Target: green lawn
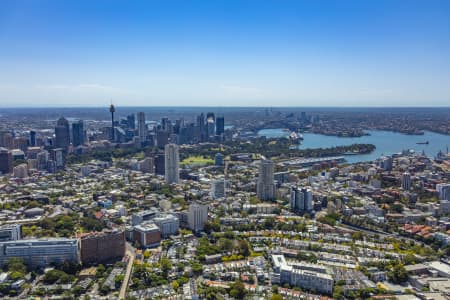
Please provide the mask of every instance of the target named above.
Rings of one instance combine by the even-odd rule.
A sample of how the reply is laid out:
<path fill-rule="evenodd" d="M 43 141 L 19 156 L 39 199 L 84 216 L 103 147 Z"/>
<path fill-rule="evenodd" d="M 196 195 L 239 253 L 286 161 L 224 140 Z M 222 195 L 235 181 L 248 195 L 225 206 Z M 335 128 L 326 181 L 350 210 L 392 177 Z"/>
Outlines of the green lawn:
<path fill-rule="evenodd" d="M 181 164 L 182 165 L 186 165 L 190 164 L 201 165 L 211 164 L 214 163 L 214 160 L 210 158 L 206 158 L 202 156 L 190 156 L 182 161 Z"/>

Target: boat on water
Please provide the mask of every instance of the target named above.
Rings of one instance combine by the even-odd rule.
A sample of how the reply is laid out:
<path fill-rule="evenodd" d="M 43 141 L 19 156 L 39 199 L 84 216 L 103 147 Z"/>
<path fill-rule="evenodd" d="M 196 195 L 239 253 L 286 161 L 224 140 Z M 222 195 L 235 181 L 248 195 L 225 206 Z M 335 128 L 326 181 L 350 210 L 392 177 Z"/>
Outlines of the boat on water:
<path fill-rule="evenodd" d="M 424 141 L 426 142 L 418 142 L 415 144 L 424 145 L 428 145 L 429 143 L 429 141 Z"/>
<path fill-rule="evenodd" d="M 357 152 L 350 152 L 352 151 L 343 153 L 343 155 L 358 155 L 361 153 Z"/>

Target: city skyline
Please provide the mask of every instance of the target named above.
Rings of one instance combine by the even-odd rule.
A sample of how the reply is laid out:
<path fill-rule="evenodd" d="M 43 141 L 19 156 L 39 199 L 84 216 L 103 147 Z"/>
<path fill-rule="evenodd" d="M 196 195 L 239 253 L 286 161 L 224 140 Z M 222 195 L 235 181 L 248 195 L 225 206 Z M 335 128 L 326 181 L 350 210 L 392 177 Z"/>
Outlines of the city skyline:
<path fill-rule="evenodd" d="M 344 2 L 337 1 L 307 2 L 287 1 L 282 4 L 274 1 L 224 1 L 210 2 L 194 1 L 188 4 L 178 1 L 121 3 L 96 1 L 59 2 L 51 1 L 3 1 L 0 5 L 0 42 L 5 46 L 0 49 L 0 107 L 53 106 L 106 106 L 113 98 L 114 106 L 272 106 L 287 107 L 312 106 L 448 106 L 450 91 L 450 17 L 450 5 L 442 1 L 405 1 Z"/>

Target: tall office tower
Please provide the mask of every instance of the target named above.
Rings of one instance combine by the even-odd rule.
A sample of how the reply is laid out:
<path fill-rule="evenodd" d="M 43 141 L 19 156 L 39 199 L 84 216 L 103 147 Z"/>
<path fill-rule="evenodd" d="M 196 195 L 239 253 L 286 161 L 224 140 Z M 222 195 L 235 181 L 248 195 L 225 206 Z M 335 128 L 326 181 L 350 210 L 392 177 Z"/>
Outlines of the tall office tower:
<path fill-rule="evenodd" d="M 188 224 L 189 228 L 195 232 L 198 232 L 203 230 L 208 217 L 208 206 L 195 203 L 191 204 L 190 204 L 188 212 Z"/>
<path fill-rule="evenodd" d="M 169 142 L 170 135 L 168 131 L 160 130 L 158 130 L 156 134 L 156 143 L 158 148 L 163 149 Z"/>
<path fill-rule="evenodd" d="M 37 162 L 37 166 L 38 170 L 44 170 L 48 167 L 47 166 L 49 155 L 48 151 L 45 150 L 40 152 L 36 155 Z"/>
<path fill-rule="evenodd" d="M 70 143 L 70 133 L 69 122 L 64 117 L 60 117 L 57 121 L 55 129 L 55 147 L 67 149 L 69 147 Z"/>
<path fill-rule="evenodd" d="M 141 141 L 141 142 L 145 142 L 147 137 L 147 130 L 145 118 L 145 113 L 143 112 L 139 112 L 137 113 L 138 127 L 138 135 Z"/>
<path fill-rule="evenodd" d="M 12 152 L 9 150 L 5 148 L 0 148 L 0 172 L 3 174 L 10 174 L 13 170 L 13 161 Z"/>
<path fill-rule="evenodd" d="M 403 173 L 401 178 L 402 184 L 402 189 L 405 190 L 410 190 L 411 188 L 412 182 L 410 173 L 406 172 L 404 173 Z"/>
<path fill-rule="evenodd" d="M 155 157 L 154 161 L 155 165 L 155 171 L 156 175 L 165 175 L 165 155 L 162 153 L 158 153 Z"/>
<path fill-rule="evenodd" d="M 109 110 L 111 114 L 111 141 L 114 142 L 115 140 L 115 129 L 114 118 L 115 108 L 113 104 L 111 103 Z"/>
<path fill-rule="evenodd" d="M 207 113 L 206 121 L 206 125 L 207 137 L 209 138 L 214 136 L 215 134 L 215 118 L 214 113 L 210 112 Z"/>
<path fill-rule="evenodd" d="M 35 147 L 36 145 L 36 131 L 30 131 L 30 141 L 29 139 L 30 145 L 31 147 Z"/>
<path fill-rule="evenodd" d="M 27 138 L 23 137 L 15 137 L 13 140 L 13 145 L 14 149 L 19 149 L 25 152 L 26 152 L 29 144 L 29 140 Z"/>
<path fill-rule="evenodd" d="M 182 119 L 177 119 L 176 121 L 175 119 L 175 124 L 171 127 L 173 128 L 172 132 L 176 134 L 180 134 L 180 131 L 183 126 L 184 128 L 184 120 Z"/>
<path fill-rule="evenodd" d="M 197 117 L 197 123 L 196 125 L 198 129 L 198 135 L 197 137 L 200 142 L 205 140 L 206 135 L 205 124 L 205 117 L 203 113 L 202 113 L 198 116 Z"/>
<path fill-rule="evenodd" d="M 219 136 L 223 134 L 225 130 L 224 119 L 223 115 L 222 117 L 217 117 L 216 120 L 216 135 L 220 135 Z"/>
<path fill-rule="evenodd" d="M 178 145 L 174 144 L 167 144 L 165 147 L 165 179 L 168 184 L 177 183 L 179 183 L 179 149 Z"/>
<path fill-rule="evenodd" d="M 170 133 L 172 132 L 172 124 L 170 120 L 166 117 L 163 117 L 161 120 L 161 126 L 162 130 L 167 131 Z"/>
<path fill-rule="evenodd" d="M 275 198 L 274 170 L 274 163 L 270 160 L 263 158 L 260 163 L 259 174 L 257 185 L 257 195 L 259 199 L 264 200 L 274 200 Z"/>
<path fill-rule="evenodd" d="M 312 204 L 312 193 L 310 189 L 308 189 L 304 188 L 300 189 L 298 187 L 294 187 L 291 189 L 291 193 L 290 202 L 292 210 L 300 212 L 311 212 L 313 207 Z"/>
<path fill-rule="evenodd" d="M 84 144 L 84 124 L 82 120 L 78 120 L 77 122 L 72 123 L 72 132 L 73 140 L 72 138 L 73 144 L 73 146 L 79 146 Z"/>
<path fill-rule="evenodd" d="M 215 122 L 215 114 L 213 112 L 209 112 L 206 114 L 206 118 L 207 120 L 210 119 Z"/>
<path fill-rule="evenodd" d="M 135 121 L 135 115 L 133 114 L 131 114 L 127 116 L 127 125 L 129 129 L 134 129 L 136 128 Z"/>
<path fill-rule="evenodd" d="M 179 144 L 187 144 L 191 143 L 196 140 L 198 141 L 196 133 L 196 129 L 197 129 L 194 124 L 195 123 L 191 123 L 184 126 L 182 126 L 179 131 Z"/>

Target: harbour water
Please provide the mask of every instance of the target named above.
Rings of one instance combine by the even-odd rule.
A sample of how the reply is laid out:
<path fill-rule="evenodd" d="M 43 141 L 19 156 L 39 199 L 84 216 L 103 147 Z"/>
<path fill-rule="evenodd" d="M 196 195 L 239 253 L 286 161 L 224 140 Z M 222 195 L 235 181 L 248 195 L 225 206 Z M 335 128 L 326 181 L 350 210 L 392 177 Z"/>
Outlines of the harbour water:
<path fill-rule="evenodd" d="M 408 135 L 387 131 L 365 131 L 370 135 L 359 137 L 340 137 L 309 133 L 303 133 L 304 139 L 299 147 L 300 149 L 317 148 L 328 148 L 336 146 L 341 146 L 355 144 L 372 144 L 376 146 L 376 150 L 369 154 L 353 155 L 345 156 L 347 162 L 352 163 L 357 162 L 372 161 L 383 155 L 388 155 L 411 149 L 422 154 L 423 150 L 427 156 L 434 157 L 440 151 L 445 153 L 450 145 L 450 136 L 435 133 L 426 131 L 424 135 Z M 258 136 L 265 136 L 269 138 L 288 136 L 289 132 L 279 128 L 277 129 L 265 129 L 258 132 Z M 419 142 L 425 142 L 428 141 L 428 144 L 416 144 Z"/>

